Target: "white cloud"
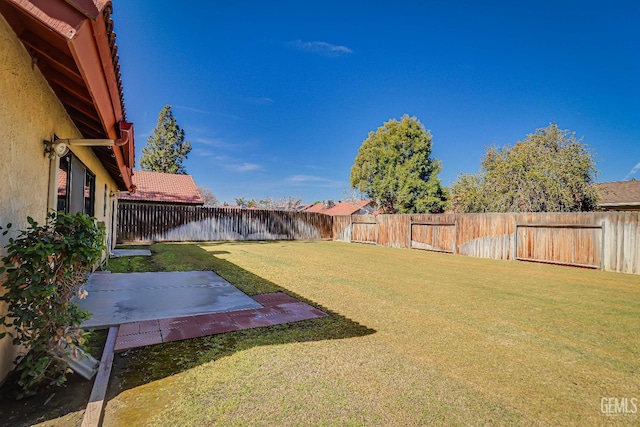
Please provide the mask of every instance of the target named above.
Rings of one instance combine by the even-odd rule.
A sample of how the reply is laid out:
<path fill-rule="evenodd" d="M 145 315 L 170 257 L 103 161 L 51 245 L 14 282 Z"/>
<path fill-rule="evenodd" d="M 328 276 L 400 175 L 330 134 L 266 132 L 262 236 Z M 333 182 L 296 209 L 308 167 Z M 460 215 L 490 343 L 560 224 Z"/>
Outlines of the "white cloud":
<path fill-rule="evenodd" d="M 273 103 L 274 101 L 273 99 L 266 97 L 249 97 L 244 99 L 246 101 L 253 104 L 260 105 L 265 105 Z"/>
<path fill-rule="evenodd" d="M 214 153 L 208 150 L 203 149 L 199 148 L 194 148 L 193 150 L 193 154 L 200 157 L 210 157 L 214 156 Z"/>
<path fill-rule="evenodd" d="M 192 142 L 200 143 L 208 146 L 220 148 L 229 148 L 236 147 L 236 145 L 228 143 L 222 140 L 217 138 L 205 137 L 196 137 L 192 138 Z"/>
<path fill-rule="evenodd" d="M 200 148 L 194 148 L 193 153 L 200 157 L 207 157 L 215 166 L 228 170 L 241 173 L 245 172 L 258 171 L 264 170 L 264 166 L 259 164 L 242 161 L 241 159 L 234 158 L 227 155 Z"/>
<path fill-rule="evenodd" d="M 243 163 L 231 164 L 229 164 L 225 165 L 225 168 L 236 172 L 246 172 L 262 170 L 264 169 L 262 165 L 252 163 L 244 162 Z"/>
<path fill-rule="evenodd" d="M 621 180 L 626 181 L 627 181 L 631 179 L 636 174 L 639 172 L 640 172 L 640 162 L 638 162 L 638 164 L 631 168 L 631 169 L 627 175 Z"/>
<path fill-rule="evenodd" d="M 626 180 L 630 180 L 634 175 L 640 171 L 640 162 L 633 167 L 625 177 L 623 180 L 626 181 Z"/>
<path fill-rule="evenodd" d="M 196 108 L 185 106 L 180 105 L 176 105 L 172 108 L 187 110 L 187 111 L 199 113 L 204 114 L 212 114 L 211 112 L 204 110 Z"/>
<path fill-rule="evenodd" d="M 286 178 L 285 181 L 293 185 L 300 185 L 322 187 L 342 187 L 345 185 L 342 182 L 321 177 L 310 175 L 293 175 Z"/>
<path fill-rule="evenodd" d="M 335 57 L 353 53 L 353 50 L 345 46 L 331 44 L 323 41 L 317 41 L 305 42 L 301 40 L 287 42 L 287 45 L 298 50 L 308 52 L 319 54 L 319 55 Z"/>

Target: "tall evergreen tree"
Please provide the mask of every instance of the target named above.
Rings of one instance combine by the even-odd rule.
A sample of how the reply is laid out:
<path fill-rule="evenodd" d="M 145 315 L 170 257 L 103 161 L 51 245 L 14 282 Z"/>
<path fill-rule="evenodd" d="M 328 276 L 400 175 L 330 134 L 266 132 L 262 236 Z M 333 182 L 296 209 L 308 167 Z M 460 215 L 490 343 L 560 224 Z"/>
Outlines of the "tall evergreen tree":
<path fill-rule="evenodd" d="M 386 122 L 375 132 L 370 132 L 368 137 L 362 144 L 352 167 L 350 181 L 352 188 L 356 189 L 367 197 L 374 199 L 386 213 L 410 213 L 443 212 L 446 197 L 438 176 L 442 164 L 436 159 L 431 157 L 432 147 L 432 138 L 430 133 L 416 118 L 406 115 L 399 121 L 393 119 Z"/>
<path fill-rule="evenodd" d="M 186 170 L 183 164 L 183 160 L 187 158 L 187 156 L 191 150 L 191 143 L 185 140 L 185 136 L 184 130 L 179 127 L 173 114 L 170 105 L 166 105 L 162 109 L 159 114 L 157 125 L 153 130 L 153 134 L 147 138 L 147 144 L 142 150 L 143 155 L 140 161 L 142 170 L 177 174 L 186 174 Z"/>

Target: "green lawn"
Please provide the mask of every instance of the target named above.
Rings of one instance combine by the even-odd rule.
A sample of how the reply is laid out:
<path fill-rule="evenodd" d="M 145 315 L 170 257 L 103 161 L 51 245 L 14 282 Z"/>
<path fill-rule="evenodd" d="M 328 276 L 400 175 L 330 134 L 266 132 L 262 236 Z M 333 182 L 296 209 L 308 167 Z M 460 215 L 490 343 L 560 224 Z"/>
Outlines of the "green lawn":
<path fill-rule="evenodd" d="M 105 416 L 104 426 L 139 425 L 193 426 L 210 425 L 396 425 L 640 425 L 640 413 L 605 417 L 601 412 L 601 398 L 640 398 L 640 277 L 565 267 L 487 260 L 427 252 L 333 242 L 233 242 L 225 243 L 153 245 L 153 258 L 111 260 L 111 271 L 212 269 L 249 294 L 285 291 L 332 314 L 327 318 L 238 332 L 145 348 L 117 356 Z"/>

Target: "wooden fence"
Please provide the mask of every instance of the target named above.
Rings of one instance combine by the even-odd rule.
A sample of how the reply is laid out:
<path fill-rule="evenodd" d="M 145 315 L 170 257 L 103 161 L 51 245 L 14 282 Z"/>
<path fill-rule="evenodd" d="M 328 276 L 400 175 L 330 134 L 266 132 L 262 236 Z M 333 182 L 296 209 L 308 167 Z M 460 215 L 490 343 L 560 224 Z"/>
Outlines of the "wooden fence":
<path fill-rule="evenodd" d="M 608 271 L 640 274 L 640 212 L 597 212 L 593 213 L 543 213 L 396 215 L 345 217 L 334 217 L 333 230 L 334 239 L 352 242 L 362 242 L 394 247 L 429 250 L 477 257 L 507 260 L 523 260 L 602 269 Z"/>
<path fill-rule="evenodd" d="M 228 240 L 297 240 L 330 239 L 332 235 L 332 224 L 331 217 L 321 214 L 300 212 L 199 207 L 193 206 L 175 206 L 120 203 L 118 210 L 117 243 L 151 241 L 205 241 Z"/>
<path fill-rule="evenodd" d="M 331 216 L 315 213 L 261 210 L 172 206 L 121 203 L 118 208 L 117 242 L 167 241 L 264 240 L 299 240 L 330 239 L 395 247 L 445 252 L 461 255 L 504 260 L 524 260 L 602 269 L 607 271 L 640 274 L 640 212 L 460 214 L 387 215 Z"/>

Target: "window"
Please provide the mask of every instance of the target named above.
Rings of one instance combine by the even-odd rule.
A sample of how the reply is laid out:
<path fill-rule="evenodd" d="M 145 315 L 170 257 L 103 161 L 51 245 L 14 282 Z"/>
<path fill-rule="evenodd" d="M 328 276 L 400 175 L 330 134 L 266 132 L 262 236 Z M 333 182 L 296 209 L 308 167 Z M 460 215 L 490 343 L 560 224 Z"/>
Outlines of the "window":
<path fill-rule="evenodd" d="M 68 155 L 60 158 L 60 164 L 58 172 L 57 211 L 68 212 L 68 197 L 70 184 L 69 180 L 70 172 L 70 158 Z"/>
<path fill-rule="evenodd" d="M 62 211 L 66 213 L 74 213 L 81 212 L 93 216 L 95 212 L 95 176 L 79 159 L 70 152 L 60 159 L 60 165 L 58 173 L 58 201 L 57 205 L 58 211 Z"/>
<path fill-rule="evenodd" d="M 95 175 L 86 168 L 86 174 L 84 188 L 84 209 L 83 213 L 94 216 L 95 199 Z"/>
<path fill-rule="evenodd" d="M 107 186 L 105 183 L 104 187 L 103 204 L 103 215 L 106 219 L 107 213 Z"/>

